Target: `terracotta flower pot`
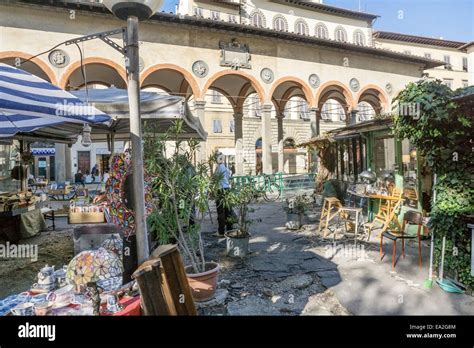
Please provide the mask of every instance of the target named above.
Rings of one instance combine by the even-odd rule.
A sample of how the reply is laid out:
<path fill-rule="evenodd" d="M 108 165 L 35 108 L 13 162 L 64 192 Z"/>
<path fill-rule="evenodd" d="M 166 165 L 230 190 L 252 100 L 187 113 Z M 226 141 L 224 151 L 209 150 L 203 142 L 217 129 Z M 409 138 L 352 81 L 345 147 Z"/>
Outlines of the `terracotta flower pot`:
<path fill-rule="evenodd" d="M 197 273 L 192 273 L 193 269 L 191 265 L 185 267 L 186 274 L 192 293 L 194 300 L 198 302 L 208 301 L 214 297 L 217 287 L 217 283 L 218 275 L 220 268 L 218 264 L 213 262 L 206 262 L 205 268 L 205 272 Z"/>

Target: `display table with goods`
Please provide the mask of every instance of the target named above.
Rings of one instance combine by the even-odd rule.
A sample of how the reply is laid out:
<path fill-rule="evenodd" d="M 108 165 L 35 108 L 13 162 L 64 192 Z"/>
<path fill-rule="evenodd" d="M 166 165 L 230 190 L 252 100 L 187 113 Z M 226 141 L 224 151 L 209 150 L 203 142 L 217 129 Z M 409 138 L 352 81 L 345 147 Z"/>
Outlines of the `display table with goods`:
<path fill-rule="evenodd" d="M 0 315 L 10 315 L 25 316 L 36 315 L 40 316 L 47 315 L 141 315 L 139 291 L 135 281 L 123 285 L 123 264 L 122 259 L 123 253 L 121 239 L 112 237 L 104 241 L 99 249 L 93 250 L 86 250 L 79 253 L 66 265 L 59 269 L 46 265 L 38 272 L 36 281 L 32 279 L 32 284 L 30 288 L 20 294 L 12 295 L 0 301 Z"/>
<path fill-rule="evenodd" d="M 47 230 L 45 221 L 40 209 L 47 205 L 47 201 L 43 200 L 44 196 L 36 196 L 29 192 L 18 192 L 14 193 L 2 193 L 0 196 L 0 237 L 9 241 L 16 242 L 21 239 L 28 238 L 42 231 Z"/>

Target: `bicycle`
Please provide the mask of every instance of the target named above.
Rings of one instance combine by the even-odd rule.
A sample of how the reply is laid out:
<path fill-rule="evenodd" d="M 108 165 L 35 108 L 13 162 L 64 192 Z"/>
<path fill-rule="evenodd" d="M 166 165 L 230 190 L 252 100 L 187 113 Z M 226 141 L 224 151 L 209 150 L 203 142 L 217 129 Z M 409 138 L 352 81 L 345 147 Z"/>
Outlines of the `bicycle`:
<path fill-rule="evenodd" d="M 263 187 L 264 191 L 263 196 L 264 200 L 270 202 L 274 202 L 278 200 L 280 198 L 281 194 L 281 190 L 280 186 L 277 182 L 278 176 L 264 175 L 264 185 Z"/>

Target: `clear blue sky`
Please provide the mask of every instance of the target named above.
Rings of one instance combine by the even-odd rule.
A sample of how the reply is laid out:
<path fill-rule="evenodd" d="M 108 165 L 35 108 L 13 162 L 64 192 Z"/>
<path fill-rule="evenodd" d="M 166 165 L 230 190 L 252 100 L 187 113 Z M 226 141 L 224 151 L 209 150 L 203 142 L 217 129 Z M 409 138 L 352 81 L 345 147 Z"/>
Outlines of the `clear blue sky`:
<path fill-rule="evenodd" d="M 380 16 L 375 23 L 375 29 L 379 30 L 390 31 L 423 36 L 434 37 L 460 41 L 474 41 L 474 0 L 360 0 L 361 11 L 372 13 Z M 359 0 L 323 0 L 326 4 L 349 9 L 359 10 Z M 168 12 L 174 12 L 178 0 L 165 0 L 164 10 Z"/>

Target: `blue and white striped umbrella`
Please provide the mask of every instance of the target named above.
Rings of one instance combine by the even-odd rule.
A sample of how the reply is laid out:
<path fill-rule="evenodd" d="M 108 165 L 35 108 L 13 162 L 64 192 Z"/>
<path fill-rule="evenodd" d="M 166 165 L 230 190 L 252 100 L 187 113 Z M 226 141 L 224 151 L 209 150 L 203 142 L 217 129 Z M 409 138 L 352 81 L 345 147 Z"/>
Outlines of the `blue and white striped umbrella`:
<path fill-rule="evenodd" d="M 0 63 L 0 137 L 11 137 L 19 134 L 32 133 L 39 137 L 59 139 L 74 139 L 81 133 L 84 123 L 95 124 L 101 124 L 106 127 L 111 117 L 87 103 L 48 82 L 29 73 L 5 64 Z"/>

